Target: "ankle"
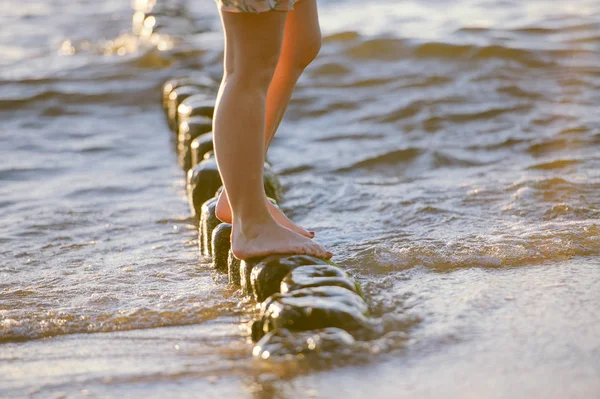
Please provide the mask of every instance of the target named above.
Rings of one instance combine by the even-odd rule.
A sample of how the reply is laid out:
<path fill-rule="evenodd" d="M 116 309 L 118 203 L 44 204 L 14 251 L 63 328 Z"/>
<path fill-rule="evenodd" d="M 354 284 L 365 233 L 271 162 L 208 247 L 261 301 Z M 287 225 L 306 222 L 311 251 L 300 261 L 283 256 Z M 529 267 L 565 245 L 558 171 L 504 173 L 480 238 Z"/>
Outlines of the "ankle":
<path fill-rule="evenodd" d="M 250 217 L 234 217 L 233 222 L 234 229 L 243 235 L 249 238 L 255 237 L 259 234 L 266 228 L 272 225 L 277 223 L 273 218 L 267 211 L 267 214 L 261 215 L 254 214 Z"/>

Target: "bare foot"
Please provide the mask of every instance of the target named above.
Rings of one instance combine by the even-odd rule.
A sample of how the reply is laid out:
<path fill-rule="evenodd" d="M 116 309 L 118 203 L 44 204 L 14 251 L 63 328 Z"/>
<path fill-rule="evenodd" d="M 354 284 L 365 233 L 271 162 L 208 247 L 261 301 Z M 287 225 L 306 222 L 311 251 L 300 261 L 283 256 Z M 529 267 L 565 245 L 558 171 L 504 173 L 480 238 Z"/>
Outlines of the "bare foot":
<path fill-rule="evenodd" d="M 313 238 L 315 233 L 310 232 L 294 223 L 282 212 L 277 207 L 267 200 L 267 205 L 270 212 L 275 221 L 294 232 L 299 234 L 308 238 Z M 222 190 L 219 196 L 215 211 L 216 217 L 221 221 L 227 223 L 232 223 L 232 214 L 229 202 L 227 197 Z"/>
<path fill-rule="evenodd" d="M 310 239 L 292 231 L 287 228 L 282 226 L 273 219 L 269 221 L 258 224 L 254 223 L 244 230 L 236 223 L 233 224 L 232 235 L 232 244 L 231 249 L 233 253 L 237 258 L 242 260 L 274 254 L 304 254 L 326 259 L 331 258 L 332 253 L 326 250 L 320 245 Z"/>

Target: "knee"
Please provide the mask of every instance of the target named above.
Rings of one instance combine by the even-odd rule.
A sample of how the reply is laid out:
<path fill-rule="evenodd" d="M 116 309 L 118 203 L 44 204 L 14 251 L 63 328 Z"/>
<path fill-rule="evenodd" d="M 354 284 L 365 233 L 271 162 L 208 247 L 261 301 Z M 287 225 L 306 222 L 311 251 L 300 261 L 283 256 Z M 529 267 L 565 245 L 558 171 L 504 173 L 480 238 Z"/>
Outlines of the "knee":
<path fill-rule="evenodd" d="M 298 69 L 302 71 L 312 63 L 319 53 L 321 48 L 322 43 L 322 39 L 320 33 L 309 39 L 304 41 L 297 46 L 295 53 L 294 66 Z"/>
<path fill-rule="evenodd" d="M 228 81 L 234 81 L 238 84 L 243 86 L 248 89 L 255 89 L 261 91 L 267 91 L 275 71 L 278 62 L 279 54 L 255 54 L 239 63 L 228 66 L 225 71 L 225 76 Z"/>

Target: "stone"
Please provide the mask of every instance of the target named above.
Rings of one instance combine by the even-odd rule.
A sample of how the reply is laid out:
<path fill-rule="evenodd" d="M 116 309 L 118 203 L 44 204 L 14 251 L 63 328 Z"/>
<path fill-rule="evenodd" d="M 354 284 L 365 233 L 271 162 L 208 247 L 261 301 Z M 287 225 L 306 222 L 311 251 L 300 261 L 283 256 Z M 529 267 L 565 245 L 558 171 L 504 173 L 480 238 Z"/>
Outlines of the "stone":
<path fill-rule="evenodd" d="M 200 116 L 209 118 L 212 120 L 214 112 L 215 100 L 214 96 L 211 94 L 206 94 L 202 93 L 193 95 L 186 98 L 180 103 L 177 109 L 177 113 L 176 120 L 178 124 L 196 116 Z"/>
<path fill-rule="evenodd" d="M 277 203 L 281 202 L 282 196 L 282 190 L 281 185 L 277 176 L 273 171 L 271 167 L 268 163 L 264 163 L 264 185 L 266 194 L 268 198 L 274 199 Z"/>
<path fill-rule="evenodd" d="M 274 294 L 261 304 L 261 315 L 257 325 L 253 327 L 254 336 L 259 339 L 268 332 L 283 328 L 293 331 L 302 331 L 320 329 L 332 327 L 340 328 L 350 333 L 354 336 L 363 338 L 370 337 L 377 333 L 381 333 L 381 325 L 377 324 L 368 317 L 368 307 L 364 300 L 357 294 L 345 288 L 334 286 L 322 286 L 302 289 L 284 294 Z"/>
<path fill-rule="evenodd" d="M 276 359 L 287 360 L 285 358 L 298 359 L 298 355 L 302 355 L 302 359 L 338 361 L 341 364 L 345 361 L 356 358 L 357 350 L 362 349 L 363 343 L 357 343 L 353 336 L 341 329 L 337 328 L 328 328 L 301 332 L 294 332 L 284 329 L 280 329 L 272 331 L 264 335 L 255 345 L 252 352 L 255 358 L 265 360 L 269 359 L 273 360 Z"/>
<path fill-rule="evenodd" d="M 215 158 L 214 157 L 204 160 L 190 169 L 187 175 L 187 191 L 190 208 L 193 216 L 198 220 L 200 216 L 200 209 L 205 202 L 214 196 L 222 184 Z"/>
<path fill-rule="evenodd" d="M 177 147 L 178 163 L 186 173 L 192 166 L 192 150 L 191 145 L 193 141 L 200 136 L 209 133 L 212 129 L 212 120 L 207 117 L 195 117 L 180 123 Z M 209 139 L 212 144 L 212 134 L 209 134 Z"/>
<path fill-rule="evenodd" d="M 217 84 L 207 76 L 201 75 L 202 76 L 173 78 L 166 81 L 162 87 L 162 106 L 166 113 L 168 109 L 169 96 L 174 89 L 183 86 L 193 86 L 197 88 L 199 92 L 213 93 L 216 94 L 217 88 Z"/>
<path fill-rule="evenodd" d="M 228 256 L 228 270 L 229 284 L 236 286 L 240 286 L 240 271 L 241 261 L 234 256 L 230 249 Z"/>
<path fill-rule="evenodd" d="M 203 256 L 212 256 L 212 236 L 213 230 L 222 222 L 216 217 L 215 213 L 217 198 L 213 197 L 205 202 L 202 206 L 201 209 L 199 225 L 199 235 L 200 251 Z"/>
<path fill-rule="evenodd" d="M 243 295 L 252 295 L 252 291 L 251 276 L 252 270 L 255 264 L 252 260 L 241 260 L 240 265 L 240 285 Z"/>
<path fill-rule="evenodd" d="M 187 193 L 191 211 L 193 216 L 198 219 L 200 208 L 204 202 L 213 197 L 222 184 L 215 157 L 211 155 L 211 151 L 205 154 L 205 159 L 190 169 L 187 175 Z M 279 203 L 281 196 L 281 187 L 276 175 L 272 171 L 265 163 L 264 183 L 267 196 Z"/>
<path fill-rule="evenodd" d="M 228 257 L 231 246 L 231 237 L 232 225 L 228 223 L 219 223 L 214 229 L 212 233 L 211 245 L 212 251 L 212 264 L 213 268 L 222 273 L 228 273 Z"/>
<path fill-rule="evenodd" d="M 323 286 L 336 286 L 344 288 L 363 296 L 359 288 L 358 284 L 353 281 L 344 271 L 337 267 L 328 264 L 326 265 L 302 266 L 290 271 L 283 279 L 280 286 L 280 292 L 285 293 L 302 289 Z"/>
<path fill-rule="evenodd" d="M 257 302 L 262 302 L 270 296 L 280 291 L 280 286 L 283 279 L 292 271 L 296 268 L 307 265 L 327 265 L 327 262 L 318 258 L 306 255 L 271 255 L 251 264 L 249 279 L 250 287 L 247 292 L 253 292 L 254 298 Z M 245 264 L 251 262 L 241 262 Z"/>
<path fill-rule="evenodd" d="M 175 133 L 177 133 L 177 110 L 182 101 L 191 96 L 195 94 L 200 94 L 202 90 L 194 86 L 180 86 L 169 93 L 166 112 L 167 114 L 167 120 L 169 128 Z"/>
<path fill-rule="evenodd" d="M 201 135 L 192 140 L 190 145 L 191 159 L 191 167 L 195 166 L 203 160 L 205 155 L 213 150 L 213 136 L 212 132 Z"/>

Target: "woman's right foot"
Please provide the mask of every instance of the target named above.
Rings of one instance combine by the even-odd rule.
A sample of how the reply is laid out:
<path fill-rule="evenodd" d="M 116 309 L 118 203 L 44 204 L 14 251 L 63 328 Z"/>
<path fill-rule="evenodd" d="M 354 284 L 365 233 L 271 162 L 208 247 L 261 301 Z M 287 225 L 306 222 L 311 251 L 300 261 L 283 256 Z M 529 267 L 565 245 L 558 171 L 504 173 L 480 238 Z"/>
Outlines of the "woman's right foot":
<path fill-rule="evenodd" d="M 234 255 L 239 259 L 243 260 L 275 254 L 303 254 L 325 259 L 331 258 L 332 253 L 326 250 L 321 246 L 310 239 L 282 226 L 273 219 L 266 222 L 249 224 L 248 228 L 244 229 L 237 223 L 233 223 L 231 249 Z"/>
<path fill-rule="evenodd" d="M 314 233 L 310 232 L 298 225 L 292 222 L 282 211 L 269 201 L 267 201 L 267 206 L 272 216 L 276 222 L 292 231 L 308 238 L 314 238 Z M 216 217 L 221 221 L 225 223 L 232 223 L 232 214 L 229 202 L 226 194 L 222 191 L 219 196 L 215 211 Z"/>

